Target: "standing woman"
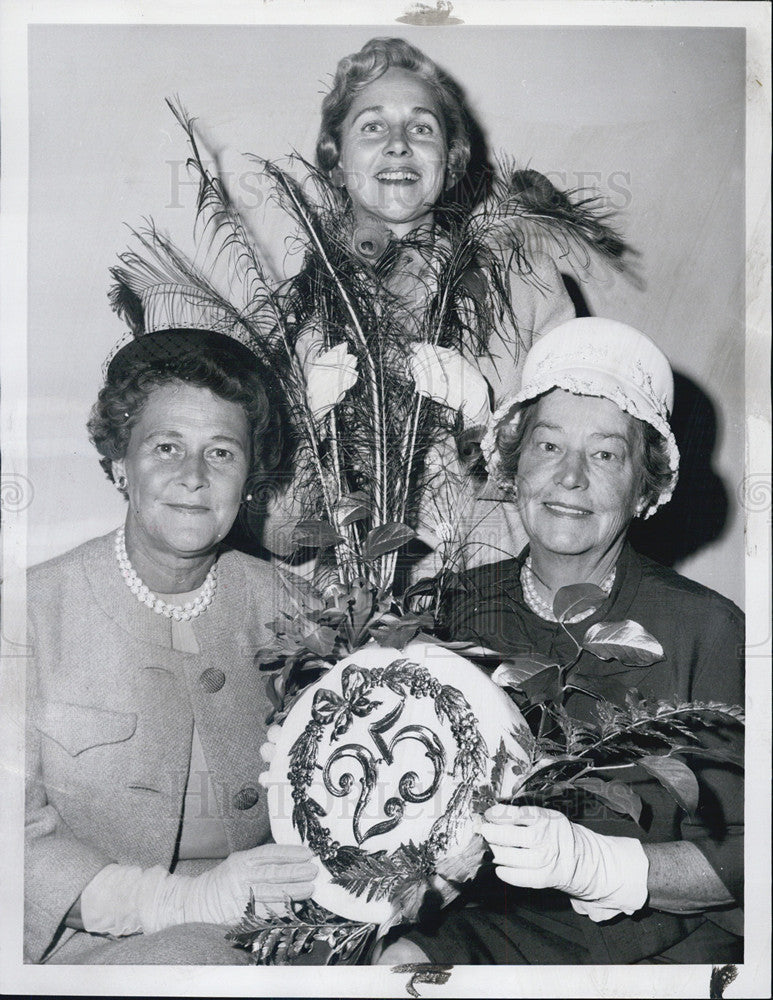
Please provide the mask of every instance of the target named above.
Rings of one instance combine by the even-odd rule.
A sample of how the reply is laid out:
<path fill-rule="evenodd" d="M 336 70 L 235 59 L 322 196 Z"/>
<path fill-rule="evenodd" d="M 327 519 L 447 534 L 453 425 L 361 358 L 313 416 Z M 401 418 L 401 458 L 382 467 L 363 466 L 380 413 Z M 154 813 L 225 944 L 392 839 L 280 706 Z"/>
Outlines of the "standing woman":
<path fill-rule="evenodd" d="M 420 328 L 438 290 L 438 261 L 452 246 L 451 229 L 470 213 L 461 204 L 474 182 L 467 173 L 471 158 L 469 117 L 459 88 L 430 58 L 401 38 L 375 38 L 339 62 L 330 92 L 324 97 L 316 157 L 318 168 L 341 193 L 350 217 L 350 252 L 353 259 L 372 264 L 377 275 L 374 290 L 396 321 L 407 331 Z M 478 356 L 469 358 L 489 383 L 491 400 L 495 405 L 518 388 L 521 352 L 546 331 L 575 313 L 554 261 L 544 253 L 530 253 L 520 243 L 518 253 L 508 253 L 513 236 L 502 231 L 506 254 L 513 264 L 501 289 L 482 261 L 473 261 L 455 290 L 458 311 L 453 321 L 466 330 Z M 516 552 L 522 543 L 520 523 L 511 508 L 476 500 L 474 492 L 466 494 L 466 521 L 475 534 L 468 539 L 468 559 L 472 564 Z M 298 489 L 291 489 L 274 507 L 264 527 L 267 547 L 280 555 L 292 550 L 292 530 L 299 517 Z M 305 269 L 287 286 L 291 309 L 300 327 L 316 328 L 321 318 L 309 312 L 307 288 L 319 278 Z M 450 498 L 435 498 L 426 506 L 439 508 L 416 527 L 429 546 L 439 545 L 435 523 L 450 515 L 458 517 L 461 504 L 452 487 Z M 465 464 L 452 439 L 436 459 L 463 482 Z M 219 162 L 224 183 L 240 171 L 224 159 L 227 153 L 196 125 L 197 132 Z M 466 427 L 465 444 L 480 440 L 481 424 Z M 238 207 L 240 193 L 237 187 L 230 193 Z M 301 337 L 304 353 L 311 337 Z"/>
<path fill-rule="evenodd" d="M 469 198 L 468 188 L 476 182 L 467 175 L 471 157 L 469 114 L 458 86 L 430 59 L 411 44 L 399 38 L 373 38 L 360 51 L 339 61 L 331 90 L 323 100 L 321 125 L 316 152 L 317 164 L 348 196 L 354 225 L 353 250 L 362 253 L 360 235 L 378 229 L 401 240 L 423 227 L 433 229 L 440 240 L 447 220 L 463 209 L 458 201 Z M 486 330 L 486 347 L 478 361 L 491 386 L 496 404 L 516 390 L 520 366 L 516 360 L 520 347 L 527 351 L 534 338 L 575 313 L 554 261 L 544 253 L 534 253 L 524 267 L 510 271 L 510 295 L 518 329 L 507 326 Z M 391 280 L 408 314 L 420 312 L 433 288 L 431 262 L 409 247 L 399 258 Z M 469 276 L 470 289 L 487 276 L 477 268 Z M 480 287 L 472 294 L 487 294 Z"/>
<path fill-rule="evenodd" d="M 197 328 L 154 331 L 131 341 L 113 357 L 88 426 L 104 470 L 128 502 L 124 526 L 29 571 L 28 618 L 34 657 L 28 666 L 27 775 L 25 873 L 25 960 L 61 964 L 243 964 L 250 956 L 225 942 L 226 930 L 241 918 L 252 891 L 260 908 L 310 896 L 316 871 L 306 847 L 271 845 L 266 800 L 256 778 L 264 766 L 258 753 L 270 707 L 253 655 L 270 638 L 263 624 L 273 618 L 280 602 L 278 582 L 269 564 L 231 549 L 225 541 L 241 507 L 276 463 L 282 431 L 265 395 L 253 353 L 231 337 Z"/>

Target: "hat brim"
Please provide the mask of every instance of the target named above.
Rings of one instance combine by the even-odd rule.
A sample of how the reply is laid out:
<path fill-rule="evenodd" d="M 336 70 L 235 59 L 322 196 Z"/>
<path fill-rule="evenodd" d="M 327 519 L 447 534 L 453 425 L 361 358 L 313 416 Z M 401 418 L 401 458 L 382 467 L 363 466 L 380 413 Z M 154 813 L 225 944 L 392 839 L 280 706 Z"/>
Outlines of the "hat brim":
<path fill-rule="evenodd" d="M 655 412 L 644 394 L 633 391 L 629 385 L 625 390 L 613 376 L 597 369 L 577 370 L 569 375 L 566 371 L 558 377 L 549 376 L 541 380 L 534 380 L 499 407 L 492 416 L 488 429 L 481 443 L 481 448 L 489 475 L 496 485 L 504 490 L 508 485 L 501 472 L 497 446 L 497 434 L 502 427 L 508 425 L 518 426 L 523 405 L 555 389 L 561 389 L 577 395 L 604 398 L 616 404 L 621 410 L 653 427 L 665 439 L 670 469 L 673 475 L 669 485 L 643 515 L 646 519 L 671 499 L 677 482 L 680 456 L 674 435 L 668 422 Z"/>
<path fill-rule="evenodd" d="M 106 374 L 107 381 L 115 381 L 129 374 L 137 363 L 156 363 L 197 356 L 226 357 L 236 362 L 247 370 L 254 369 L 257 361 L 255 354 L 243 344 L 231 337 L 214 331 L 182 328 L 172 328 L 141 335 L 122 347 L 109 362 Z"/>

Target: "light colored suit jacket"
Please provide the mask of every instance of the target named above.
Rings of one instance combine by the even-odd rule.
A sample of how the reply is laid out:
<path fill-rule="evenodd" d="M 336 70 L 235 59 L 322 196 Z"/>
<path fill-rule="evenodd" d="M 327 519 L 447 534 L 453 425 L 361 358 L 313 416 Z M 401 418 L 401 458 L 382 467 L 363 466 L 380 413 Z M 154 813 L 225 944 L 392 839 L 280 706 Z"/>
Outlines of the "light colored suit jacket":
<path fill-rule="evenodd" d="M 271 839 L 265 794 L 257 779 L 264 766 L 257 751 L 266 738 L 266 718 L 271 708 L 266 692 L 266 674 L 253 664 L 254 653 L 271 638 L 264 626 L 283 605 L 281 584 L 269 564 L 234 551 L 223 552 L 218 563 L 218 586 L 213 603 L 193 624 L 201 653 L 187 654 L 171 650 L 171 621 L 142 605 L 124 584 L 115 559 L 112 534 L 91 541 L 30 571 L 28 586 L 28 623 L 35 656 L 28 669 L 27 720 L 27 803 L 25 865 L 25 959 L 36 962 L 73 932 L 61 929 L 65 915 L 94 875 L 108 863 L 171 866 L 174 857 L 190 760 L 194 719 L 202 741 L 230 851 L 247 849 Z"/>

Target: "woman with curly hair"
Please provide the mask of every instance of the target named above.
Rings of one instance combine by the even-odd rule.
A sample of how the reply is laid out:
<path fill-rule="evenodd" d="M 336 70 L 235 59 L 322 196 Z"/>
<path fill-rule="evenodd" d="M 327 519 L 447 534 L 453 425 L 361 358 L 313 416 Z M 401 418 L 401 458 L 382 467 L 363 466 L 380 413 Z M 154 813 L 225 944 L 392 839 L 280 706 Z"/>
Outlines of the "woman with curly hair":
<path fill-rule="evenodd" d="M 316 166 L 340 193 L 349 215 L 349 254 L 372 267 L 375 275 L 373 294 L 408 340 L 439 307 L 444 269 L 466 250 L 459 237 L 483 198 L 491 178 L 471 154 L 472 121 L 459 86 L 420 50 L 401 38 L 375 38 L 339 62 L 330 91 L 323 100 L 321 125 L 316 147 Z M 540 175 L 524 170 L 499 202 L 521 206 L 498 232 L 500 271 L 490 265 L 495 255 L 471 255 L 454 282 L 443 337 L 459 346 L 471 366 L 453 374 L 432 370 L 426 374 L 430 382 L 468 378 L 471 392 L 474 372 L 488 382 L 488 395 L 494 405 L 517 389 L 522 351 L 544 332 L 574 315 L 574 308 L 554 261 L 545 252 L 527 250 L 528 238 L 516 226 L 530 208 L 555 206 L 556 190 Z M 520 547 L 520 524 L 501 506 L 476 500 L 480 484 L 466 478 L 478 455 L 477 446 L 488 411 L 486 404 L 477 419 L 467 420 L 463 429 L 430 456 L 426 482 L 432 482 L 414 526 L 430 548 L 440 547 L 450 519 L 458 522 L 453 534 L 465 547 L 464 561 L 472 565 Z M 316 333 L 303 335 L 321 350 L 319 328 L 330 320 L 317 314 L 312 290 L 320 275 L 307 265 L 287 286 L 296 321 Z M 298 491 L 291 491 L 274 509 L 266 524 L 266 545 L 275 552 L 286 555 L 292 547 L 291 533 L 298 516 Z M 439 567 L 431 556 L 420 565 L 423 573 Z M 546 202 L 538 180 L 550 189 Z"/>
<path fill-rule="evenodd" d="M 282 433 L 274 409 L 269 406 L 253 352 L 232 338 L 209 330 L 172 328 L 134 338 L 113 357 L 88 426 L 107 476 L 128 501 L 124 526 L 29 571 L 28 618 L 34 657 L 28 668 L 25 954 L 28 961 L 58 964 L 241 964 L 250 958 L 224 941 L 228 926 L 240 920 L 252 892 L 260 909 L 311 895 L 316 870 L 305 847 L 271 845 L 265 795 L 254 780 L 262 765 L 258 752 L 270 707 L 253 655 L 269 637 L 263 623 L 272 618 L 281 588 L 269 564 L 231 549 L 226 540 L 240 510 L 277 462 Z"/>

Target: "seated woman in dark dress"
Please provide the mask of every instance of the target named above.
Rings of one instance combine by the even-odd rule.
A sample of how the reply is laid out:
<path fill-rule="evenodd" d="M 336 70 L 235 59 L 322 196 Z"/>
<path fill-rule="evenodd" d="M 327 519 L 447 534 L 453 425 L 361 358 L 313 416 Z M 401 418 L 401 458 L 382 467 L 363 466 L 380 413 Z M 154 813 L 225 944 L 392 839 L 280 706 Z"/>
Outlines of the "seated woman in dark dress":
<path fill-rule="evenodd" d="M 455 638 L 475 638 L 505 655 L 536 654 L 567 663 L 576 655 L 575 641 L 595 622 L 633 619 L 660 642 L 665 656 L 649 667 L 630 667 L 583 652 L 575 669 L 592 678 L 595 691 L 613 701 L 624 688 L 635 688 L 646 698 L 743 703 L 743 615 L 731 601 L 636 553 L 625 540 L 632 519 L 651 514 L 671 497 L 676 481 L 679 455 L 668 421 L 673 399 L 673 378 L 667 359 L 647 337 L 632 328 L 605 319 L 585 318 L 565 322 L 538 340 L 526 358 L 521 391 L 496 414 L 484 445 L 491 474 L 518 505 L 530 544 L 518 558 L 472 570 L 449 612 L 449 624 Z M 742 959 L 743 781 L 738 770 L 704 757 L 690 761 L 699 781 L 700 799 L 696 815 L 688 816 L 653 778 L 641 770 L 635 789 L 645 803 L 640 826 L 598 806 L 575 805 L 570 817 L 551 809 L 497 805 L 487 811 L 483 833 L 493 851 L 495 868 L 480 877 L 467 898 L 445 912 L 439 925 L 418 928 L 385 948 L 379 962 L 582 964 L 650 962 L 728 962 Z M 551 608 L 558 589 L 576 583 L 594 583 L 608 594 L 604 604 L 558 624 Z M 571 717 L 589 720 L 595 701 L 576 689 L 565 704 Z M 735 739 L 735 734 L 707 732 L 701 741 Z"/>

